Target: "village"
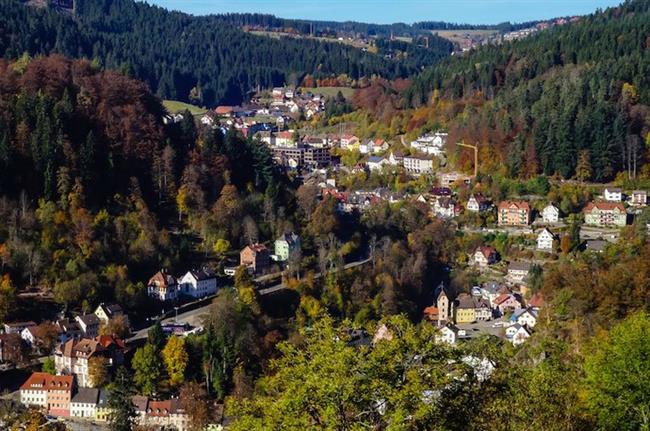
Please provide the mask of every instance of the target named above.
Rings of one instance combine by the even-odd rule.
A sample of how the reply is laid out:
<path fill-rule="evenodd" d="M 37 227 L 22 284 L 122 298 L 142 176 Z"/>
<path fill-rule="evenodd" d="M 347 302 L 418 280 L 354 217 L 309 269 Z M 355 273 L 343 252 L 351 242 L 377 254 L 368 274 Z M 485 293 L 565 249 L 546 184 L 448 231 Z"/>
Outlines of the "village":
<path fill-rule="evenodd" d="M 422 310 L 422 319 L 439 328 L 438 342 L 454 344 L 482 335 L 493 335 L 519 347 L 532 335 L 545 303 L 542 294 L 530 288 L 545 267 L 568 249 L 570 241 L 579 241 L 577 247 L 585 253 L 603 253 L 608 244 L 619 240 L 620 233 L 647 204 L 647 192 L 606 186 L 578 211 L 567 212 L 562 203 L 542 195 L 497 200 L 477 180 L 477 172 L 471 175 L 449 169 L 446 158 L 452 146 L 445 131 L 432 131 L 408 143 L 389 143 L 382 139 L 360 139 L 352 134 L 320 134 L 302 135 L 290 126 L 323 112 L 325 96 L 288 88 L 277 88 L 270 91 L 273 99 L 240 107 L 219 107 L 197 119 L 202 126 L 225 131 L 234 129 L 270 148 L 276 165 L 287 172 L 299 175 L 305 183 L 318 188 L 320 199 L 334 199 L 340 214 L 362 214 L 381 204 L 398 205 L 407 201 L 427 208 L 430 217 L 453 225 L 458 232 L 473 238 L 468 244 L 474 244 L 452 270 L 471 273 L 475 282 L 456 292 L 443 283 L 432 287 L 434 302 Z M 32 359 L 51 363 L 51 369 L 32 373 L 20 387 L 18 398 L 24 405 L 42 408 L 52 417 L 72 418 L 102 423 L 108 419 L 107 390 L 94 380 L 98 367 L 114 368 L 123 363 L 134 339 L 128 316 L 119 304 L 101 304 L 92 313 L 70 316 L 51 322 L 7 322 L 0 337 L 0 365 L 7 369 L 24 364 Z M 301 259 L 301 242 L 298 233 L 288 232 L 271 243 L 250 243 L 239 252 L 239 261 L 220 269 L 204 267 L 188 270 L 178 277 L 167 269 L 162 269 L 147 281 L 147 295 L 170 312 L 188 303 L 208 300 L 231 286 L 230 278 L 242 267 L 255 279 L 281 277 L 291 262 Z M 140 425 L 188 429 L 188 419 L 177 398 L 162 400 L 139 396 L 134 399 Z M 202 331 L 201 325 L 175 320 L 162 326 L 165 336 L 185 336 Z M 385 179 L 400 174 L 411 179 L 416 185 L 395 191 Z M 168 115 L 164 121 L 175 122 L 182 120 L 182 114 Z M 285 288 L 281 283 L 272 292 Z M 371 188 L 365 185 L 371 183 L 381 185 Z M 505 248 L 504 241 L 515 241 Z M 362 338 L 370 340 L 371 336 L 363 333 Z"/>

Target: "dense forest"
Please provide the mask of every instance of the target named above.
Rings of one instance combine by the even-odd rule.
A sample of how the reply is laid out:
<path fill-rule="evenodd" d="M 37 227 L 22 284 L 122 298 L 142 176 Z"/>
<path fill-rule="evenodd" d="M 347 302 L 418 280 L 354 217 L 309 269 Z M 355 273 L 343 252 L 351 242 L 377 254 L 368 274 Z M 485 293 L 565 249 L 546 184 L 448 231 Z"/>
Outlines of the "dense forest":
<path fill-rule="evenodd" d="M 501 165 L 506 166 L 508 175 L 528 177 L 541 173 L 569 178 L 578 175 L 598 181 L 612 180 L 617 173 L 625 171 L 631 179 L 643 172 L 650 127 L 650 1 L 638 0 L 583 18 L 580 22 L 551 29 L 526 39 L 497 46 L 484 47 L 464 57 L 449 59 L 427 70 L 413 80 L 409 88 L 403 92 L 405 107 L 422 108 L 419 116 L 429 115 L 429 125 L 444 124 L 449 128 L 453 138 L 481 142 L 487 167 Z M 424 114 L 427 106 L 436 113 Z"/>
<path fill-rule="evenodd" d="M 419 70 L 421 66 L 449 54 L 452 45 L 441 40 L 428 49 L 427 63 L 393 61 L 340 43 L 330 43 L 309 39 L 283 38 L 279 40 L 251 35 L 215 16 L 196 17 L 129 0 L 77 0 L 73 16 L 55 9 L 26 7 L 19 0 L 1 0 L 0 5 L 0 57 L 16 58 L 25 53 L 32 55 L 58 53 L 70 57 L 96 59 L 103 67 L 121 70 L 147 83 L 153 92 L 164 98 L 188 101 L 207 106 L 240 103 L 255 89 L 297 83 L 308 73 L 318 78 L 344 74 L 354 80 L 379 75 L 388 78 L 405 77 Z"/>

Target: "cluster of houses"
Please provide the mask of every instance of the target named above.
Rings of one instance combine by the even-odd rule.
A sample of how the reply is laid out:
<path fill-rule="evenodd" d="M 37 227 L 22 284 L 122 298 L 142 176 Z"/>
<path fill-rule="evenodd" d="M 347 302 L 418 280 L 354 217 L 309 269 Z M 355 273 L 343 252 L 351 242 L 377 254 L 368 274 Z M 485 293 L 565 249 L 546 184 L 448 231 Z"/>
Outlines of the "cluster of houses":
<path fill-rule="evenodd" d="M 259 243 L 249 244 L 240 251 L 240 261 L 239 265 L 247 268 L 251 274 L 257 275 L 261 275 L 269 272 L 273 261 L 281 264 L 289 262 L 293 259 L 300 257 L 301 249 L 300 237 L 296 234 L 292 232 L 282 235 L 274 241 L 274 254 L 266 245 Z M 226 272 L 227 275 L 234 275 L 235 268 L 229 268 Z"/>
<path fill-rule="evenodd" d="M 462 325 L 480 322 L 486 322 L 498 317 L 510 316 L 505 322 L 504 337 L 515 345 L 520 345 L 530 336 L 537 322 L 540 309 L 544 302 L 541 294 L 536 294 L 526 303 L 520 293 L 513 290 L 507 286 L 496 283 L 489 283 L 482 286 L 477 286 L 471 289 L 471 293 L 462 293 L 455 298 L 442 283 L 434 290 L 434 301 L 432 305 L 424 309 L 424 319 L 439 327 L 440 333 L 438 337 L 438 341 L 454 344 L 471 336 L 466 330 L 461 328 Z"/>
<path fill-rule="evenodd" d="M 38 324 L 32 321 L 5 323 L 3 329 L 4 333 L 0 335 L 0 363 L 18 364 L 24 361 L 30 351 L 49 354 L 54 344 L 55 347 L 55 359 L 68 355 L 68 364 L 67 371 L 80 370 L 84 371 L 80 376 L 83 382 L 87 382 L 87 363 L 77 367 L 76 361 L 71 359 L 71 352 L 76 352 L 76 346 L 83 341 L 82 346 L 94 346 L 91 355 L 108 348 L 114 343 L 123 347 L 121 340 L 117 340 L 112 336 L 106 336 L 100 335 L 100 328 L 118 317 L 123 319 L 123 323 L 128 326 L 129 322 L 128 317 L 119 305 L 101 303 L 93 313 L 76 316 L 72 319 L 64 318 L 51 322 L 45 322 Z M 59 371 L 64 372 L 64 366 Z"/>
<path fill-rule="evenodd" d="M 215 272 L 208 268 L 204 267 L 199 269 L 190 270 L 178 279 L 170 274 L 166 269 L 162 269 L 149 279 L 147 286 L 147 291 L 149 296 L 160 301 L 173 301 L 183 296 L 199 299 L 217 293 L 217 278 Z"/>
<path fill-rule="evenodd" d="M 36 372 L 31 375 L 20 388 L 20 400 L 25 405 L 39 408 L 53 416 L 78 418 L 102 422 L 108 421 L 111 410 L 108 405 L 108 390 L 79 386 L 73 375 L 53 375 L 41 372 Z M 179 431 L 187 430 L 189 426 L 189 417 L 181 406 L 178 398 L 158 401 L 141 396 L 134 396 L 132 400 L 137 414 L 136 420 L 139 426 L 146 427 L 154 427 L 158 429 L 175 429 Z"/>

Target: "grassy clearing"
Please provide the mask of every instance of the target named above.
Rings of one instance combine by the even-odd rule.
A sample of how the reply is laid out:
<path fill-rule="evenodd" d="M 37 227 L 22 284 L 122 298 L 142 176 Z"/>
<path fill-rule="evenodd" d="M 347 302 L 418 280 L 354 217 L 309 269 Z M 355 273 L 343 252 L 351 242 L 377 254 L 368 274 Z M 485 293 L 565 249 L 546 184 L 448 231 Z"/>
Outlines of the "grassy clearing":
<path fill-rule="evenodd" d="M 204 115 L 207 111 L 207 109 L 188 104 L 183 102 L 171 100 L 163 100 L 163 104 L 167 111 L 173 114 L 185 111 L 185 110 L 189 110 L 193 116 Z"/>
<path fill-rule="evenodd" d="M 351 88 L 345 87 L 318 87 L 316 88 L 303 88 L 303 92 L 310 91 L 316 94 L 320 93 L 327 97 L 335 97 L 339 90 L 346 99 L 350 99 L 352 96 L 355 90 Z"/>

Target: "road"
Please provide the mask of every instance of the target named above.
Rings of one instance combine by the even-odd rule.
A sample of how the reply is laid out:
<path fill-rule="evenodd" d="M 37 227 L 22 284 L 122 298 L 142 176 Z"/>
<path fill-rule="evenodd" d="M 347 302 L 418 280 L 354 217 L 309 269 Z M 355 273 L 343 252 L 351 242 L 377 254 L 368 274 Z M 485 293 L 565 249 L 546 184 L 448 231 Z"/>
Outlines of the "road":
<path fill-rule="evenodd" d="M 177 316 L 173 316 L 163 319 L 160 323 L 187 323 L 192 326 L 196 327 L 202 325 L 203 316 L 207 314 L 211 301 L 216 295 L 202 299 L 206 304 L 185 312 L 180 312 Z M 146 338 L 149 330 L 153 325 L 151 325 L 135 332 L 127 341 L 132 343 Z M 258 294 L 264 296 L 286 289 L 285 285 L 281 284 L 258 290 Z M 343 266 L 343 270 L 348 270 L 368 263 L 371 261 L 370 257 L 362 260 L 349 263 Z M 316 273 L 315 278 L 321 277 L 321 273 Z M 256 281 L 261 280 L 258 277 Z"/>
<path fill-rule="evenodd" d="M 280 284 L 266 288 L 258 290 L 258 293 L 263 296 L 277 292 L 285 289 L 287 287 L 283 285 L 285 284 L 280 283 Z M 365 264 L 370 262 L 372 260 L 369 258 L 363 260 L 349 263 L 343 266 L 343 270 L 351 269 Z M 322 274 L 317 272 L 313 278 L 320 278 Z"/>

